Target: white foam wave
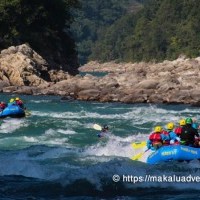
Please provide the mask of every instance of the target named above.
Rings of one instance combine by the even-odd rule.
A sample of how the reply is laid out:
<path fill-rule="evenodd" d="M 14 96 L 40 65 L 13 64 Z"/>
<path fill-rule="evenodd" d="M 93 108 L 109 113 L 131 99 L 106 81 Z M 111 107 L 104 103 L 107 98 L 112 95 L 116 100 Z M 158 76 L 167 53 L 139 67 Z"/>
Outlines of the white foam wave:
<path fill-rule="evenodd" d="M 29 125 L 27 121 L 24 119 L 17 119 L 9 118 L 11 119 L 7 119 L 3 120 L 3 122 L 0 127 L 0 133 L 12 133 L 18 129 L 22 127 L 27 127 Z"/>
<path fill-rule="evenodd" d="M 52 101 L 50 100 L 31 100 L 29 101 L 37 104 L 42 103 L 48 103 Z"/>
<path fill-rule="evenodd" d="M 35 143 L 39 141 L 34 137 L 31 137 L 25 136 L 23 138 L 26 142 L 30 142 Z"/>
<path fill-rule="evenodd" d="M 51 129 L 49 129 L 45 131 L 45 135 L 48 136 L 52 136 L 56 137 L 56 135 L 61 134 L 59 133 L 66 135 L 76 134 L 77 133 L 73 130 L 67 129 L 66 130 L 62 129 L 55 129 L 57 130 Z"/>
<path fill-rule="evenodd" d="M 85 149 L 84 154 L 84 156 L 108 156 L 112 158 L 113 157 L 125 157 L 130 158 L 137 153 L 141 152 L 144 148 L 139 149 L 135 150 L 131 147 L 131 143 L 137 141 L 145 141 L 147 137 L 147 135 L 145 134 L 131 135 L 133 136 L 123 137 L 115 136 L 111 134 L 108 138 L 108 141 L 104 143 L 103 141 L 89 147 Z"/>
<path fill-rule="evenodd" d="M 158 123 L 162 123 L 164 124 L 170 122 L 168 121 L 178 122 L 181 118 L 190 116 L 195 118 L 200 119 L 197 114 L 199 113 L 198 109 L 188 109 L 188 108 L 181 110 L 177 111 L 173 110 L 169 110 L 166 108 L 142 107 L 134 107 L 132 109 L 127 112 L 125 108 L 125 112 L 120 114 L 112 113 L 114 114 L 103 114 L 96 112 L 85 112 L 87 111 L 77 112 L 47 112 L 33 111 L 32 114 L 33 115 L 44 117 L 49 117 L 63 119 L 71 119 L 73 122 L 73 119 L 92 119 L 99 120 L 97 119 L 118 120 L 130 120 L 131 124 L 131 125 L 142 128 L 143 123 L 152 123 L 156 124 Z"/>

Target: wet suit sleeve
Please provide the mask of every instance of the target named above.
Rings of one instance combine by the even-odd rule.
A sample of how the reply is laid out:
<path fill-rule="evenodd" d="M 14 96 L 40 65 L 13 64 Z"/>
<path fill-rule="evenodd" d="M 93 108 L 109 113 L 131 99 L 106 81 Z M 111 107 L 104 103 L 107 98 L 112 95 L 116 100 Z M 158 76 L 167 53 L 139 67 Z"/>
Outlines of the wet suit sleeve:
<path fill-rule="evenodd" d="M 151 149 L 152 144 L 151 140 L 147 140 L 147 148 L 150 149 Z"/>
<path fill-rule="evenodd" d="M 162 141 L 166 141 L 170 139 L 169 138 L 167 135 L 163 134 L 161 134 L 161 137 Z"/>
<path fill-rule="evenodd" d="M 175 140 L 180 141 L 180 138 L 175 134 L 177 133 L 171 132 L 170 133 L 170 138 L 171 140 Z"/>
<path fill-rule="evenodd" d="M 195 135 L 196 137 L 200 137 L 198 132 L 199 131 L 195 130 Z"/>

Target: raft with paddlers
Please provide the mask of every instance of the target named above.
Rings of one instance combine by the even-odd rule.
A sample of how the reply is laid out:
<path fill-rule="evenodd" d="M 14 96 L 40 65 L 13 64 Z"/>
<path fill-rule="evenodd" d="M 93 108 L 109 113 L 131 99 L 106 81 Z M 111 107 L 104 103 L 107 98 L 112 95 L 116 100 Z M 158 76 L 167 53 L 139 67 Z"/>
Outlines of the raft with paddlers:
<path fill-rule="evenodd" d="M 149 155 L 146 161 L 147 163 L 151 164 L 155 164 L 168 161 L 189 161 L 197 159 L 200 159 L 200 148 L 196 148 L 188 146 L 180 145 L 170 145 L 168 146 L 164 146 Z"/>
<path fill-rule="evenodd" d="M 26 110 L 26 107 L 25 109 L 24 104 L 22 100 L 18 97 L 16 98 L 11 98 L 8 104 L 6 104 L 3 102 L 0 103 L 0 110 L 1 108 L 0 114 L 0 118 L 4 118 L 8 117 L 19 118 L 27 116 L 31 115 L 30 114 L 30 112 Z M 1 105 L 6 105 L 4 106 Z"/>
<path fill-rule="evenodd" d="M 155 126 L 153 133 L 151 133 L 147 142 L 133 143 L 132 146 L 135 150 L 138 148 L 143 148 L 142 152 L 137 154 L 132 157 L 132 160 L 136 160 L 150 164 L 155 164 L 163 162 L 172 161 L 189 161 L 197 159 L 200 160 L 200 137 L 198 133 L 199 127 L 195 120 L 192 120 L 192 118 L 186 118 L 185 120 L 181 119 L 179 123 L 180 126 L 176 128 L 174 133 L 174 124 L 171 122 L 166 125 L 167 129 L 163 130 L 161 126 Z"/>
<path fill-rule="evenodd" d="M 4 110 L 0 112 L 0 118 L 10 117 L 21 118 L 19 117 L 24 117 L 26 116 L 25 112 L 22 108 L 17 105 L 13 104 L 14 105 L 8 105 Z"/>
<path fill-rule="evenodd" d="M 169 145 L 167 146 L 163 146 L 157 150 L 155 151 L 150 150 L 152 149 L 147 149 L 146 152 L 143 152 L 136 155 L 131 159 L 134 160 L 135 160 L 143 162 L 150 164 L 156 164 L 164 162 L 173 161 L 189 161 L 193 160 L 200 159 L 200 148 L 190 147 L 191 146 L 177 145 Z M 132 146 L 133 148 L 133 144 L 134 144 L 133 142 Z"/>

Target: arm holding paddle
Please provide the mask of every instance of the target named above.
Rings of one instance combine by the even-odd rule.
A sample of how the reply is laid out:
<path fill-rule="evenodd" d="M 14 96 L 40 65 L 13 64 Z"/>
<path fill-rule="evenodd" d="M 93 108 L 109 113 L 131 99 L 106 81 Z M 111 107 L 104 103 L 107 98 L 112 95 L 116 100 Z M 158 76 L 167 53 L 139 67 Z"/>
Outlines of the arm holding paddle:
<path fill-rule="evenodd" d="M 96 135 L 100 138 L 104 138 L 103 137 L 107 136 L 108 132 L 109 133 L 108 129 L 109 129 L 107 125 L 104 125 L 102 128 L 100 125 L 96 124 L 94 124 L 93 127 L 95 130 L 102 131 L 100 132 Z"/>

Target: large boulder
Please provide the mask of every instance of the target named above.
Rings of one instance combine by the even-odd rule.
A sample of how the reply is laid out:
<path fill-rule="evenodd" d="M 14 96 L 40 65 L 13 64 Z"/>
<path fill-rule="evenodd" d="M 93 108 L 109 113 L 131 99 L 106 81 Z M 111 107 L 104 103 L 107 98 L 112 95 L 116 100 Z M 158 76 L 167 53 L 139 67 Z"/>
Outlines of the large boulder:
<path fill-rule="evenodd" d="M 28 46 L 29 45 L 24 44 L 16 47 L 11 47 L 5 50 L 1 51 L 0 58 L 0 69 L 1 73 L 0 78 L 3 81 L 7 81 L 10 85 L 17 86 L 37 86 L 46 82 L 50 80 L 47 68 L 47 63 L 44 59 Z"/>

